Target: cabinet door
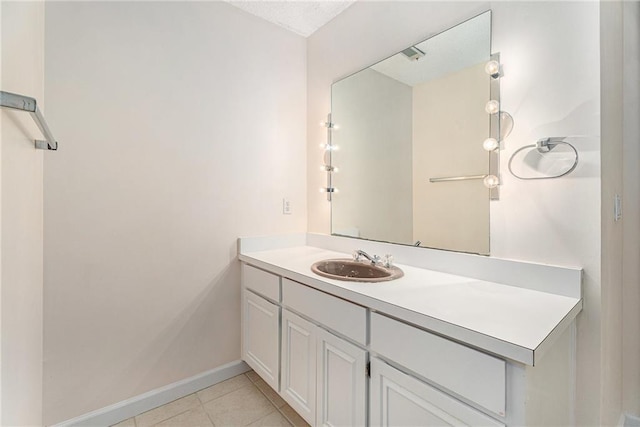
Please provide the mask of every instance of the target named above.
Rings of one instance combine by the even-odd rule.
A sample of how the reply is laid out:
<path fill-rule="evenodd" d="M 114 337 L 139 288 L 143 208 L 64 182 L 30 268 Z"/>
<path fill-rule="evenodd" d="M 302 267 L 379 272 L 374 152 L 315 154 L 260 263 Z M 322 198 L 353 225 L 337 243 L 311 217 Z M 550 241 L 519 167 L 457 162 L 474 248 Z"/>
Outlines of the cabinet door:
<path fill-rule="evenodd" d="M 439 426 L 503 426 L 505 425 L 425 383 L 398 370 L 375 358 L 371 359 L 370 408 L 370 420 L 371 426 L 399 427 L 404 426 L 420 426 L 424 427 Z"/>
<path fill-rule="evenodd" d="M 242 328 L 243 334 L 242 340 L 243 346 L 243 359 L 275 390 L 279 390 L 279 307 L 248 291 L 243 292 L 243 324 Z"/>
<path fill-rule="evenodd" d="M 310 424 L 315 425 L 316 387 L 316 341 L 317 327 L 311 323 L 283 308 L 282 315 L 282 372 L 281 395 L 286 402 Z"/>
<path fill-rule="evenodd" d="M 366 351 L 318 327 L 317 380 L 317 426 L 365 426 L 366 420 Z"/>

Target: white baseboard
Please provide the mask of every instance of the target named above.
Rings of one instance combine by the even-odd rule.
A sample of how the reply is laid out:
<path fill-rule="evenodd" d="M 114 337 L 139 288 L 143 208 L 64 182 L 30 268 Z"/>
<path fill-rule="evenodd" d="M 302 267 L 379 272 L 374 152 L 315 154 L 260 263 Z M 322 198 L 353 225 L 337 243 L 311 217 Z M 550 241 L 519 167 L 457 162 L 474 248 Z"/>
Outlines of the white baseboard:
<path fill-rule="evenodd" d="M 183 397 L 250 370 L 248 366 L 244 361 L 238 360 L 221 366 L 214 369 L 145 393 L 117 403 L 54 425 L 54 427 L 111 426 L 134 416 Z"/>

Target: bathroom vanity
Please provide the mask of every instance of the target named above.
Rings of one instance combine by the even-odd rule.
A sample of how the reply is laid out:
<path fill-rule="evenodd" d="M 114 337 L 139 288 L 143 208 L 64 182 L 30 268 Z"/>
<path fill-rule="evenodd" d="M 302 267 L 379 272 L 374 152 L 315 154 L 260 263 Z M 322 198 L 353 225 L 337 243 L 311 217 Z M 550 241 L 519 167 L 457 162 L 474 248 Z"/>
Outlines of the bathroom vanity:
<path fill-rule="evenodd" d="M 575 384 L 574 373 L 575 318 L 582 308 L 580 269 L 557 267 L 321 235 L 308 234 L 269 238 L 246 238 L 239 241 L 242 270 L 242 358 L 311 425 L 355 426 L 506 425 L 570 425 Z M 332 280 L 312 273 L 312 263 L 330 258 L 348 258 L 355 248 L 372 253 L 392 253 L 405 276 L 389 282 L 366 283 Z"/>

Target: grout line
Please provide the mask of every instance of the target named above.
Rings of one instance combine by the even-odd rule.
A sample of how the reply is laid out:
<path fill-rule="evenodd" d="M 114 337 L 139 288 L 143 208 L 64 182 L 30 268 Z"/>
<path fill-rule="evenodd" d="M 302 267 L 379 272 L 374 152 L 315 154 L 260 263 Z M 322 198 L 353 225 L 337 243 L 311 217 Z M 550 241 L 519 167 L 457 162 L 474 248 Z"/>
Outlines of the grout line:
<path fill-rule="evenodd" d="M 215 427 L 215 424 L 211 418 L 211 417 L 206 409 L 205 409 L 203 404 L 201 404 L 202 409 L 206 415 L 208 420 L 209 420 L 212 426 Z"/>
<path fill-rule="evenodd" d="M 252 381 L 252 383 L 254 386 L 267 400 L 275 409 L 276 411 L 280 413 L 283 418 L 293 427 L 294 425 L 292 421 L 281 411 L 281 408 L 277 407 L 266 394 L 263 390 L 262 390 Z M 268 416 L 269 414 L 265 415 Z"/>
<path fill-rule="evenodd" d="M 220 382 L 209 387 L 204 388 L 193 393 L 194 394 L 195 394 L 197 398 L 201 405 L 211 402 L 229 394 L 241 389 L 247 387 L 248 385 L 245 385 L 233 390 L 229 391 L 214 398 L 205 402 L 199 397 L 198 393 L 209 388 L 214 387 L 219 384 L 221 384 Z M 234 377 L 232 377 L 227 380 L 223 381 L 224 382 L 245 374 L 241 374 Z M 255 385 L 251 380 L 249 377 L 250 382 L 249 385 L 254 385 L 255 387 Z"/>

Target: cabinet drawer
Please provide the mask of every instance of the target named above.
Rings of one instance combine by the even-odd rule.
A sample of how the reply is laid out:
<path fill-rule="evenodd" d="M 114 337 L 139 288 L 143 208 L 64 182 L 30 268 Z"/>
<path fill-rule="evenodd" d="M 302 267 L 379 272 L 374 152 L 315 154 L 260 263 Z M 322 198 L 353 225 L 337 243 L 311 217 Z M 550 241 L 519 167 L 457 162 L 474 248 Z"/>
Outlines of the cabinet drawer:
<path fill-rule="evenodd" d="M 362 307 L 290 280 L 282 279 L 283 304 L 325 326 L 361 344 L 366 345 L 366 309 Z"/>
<path fill-rule="evenodd" d="M 280 277 L 276 275 L 264 271 L 243 263 L 242 266 L 242 282 L 244 287 L 274 301 L 279 302 L 280 300 Z"/>
<path fill-rule="evenodd" d="M 371 313 L 371 350 L 399 364 L 469 400 L 501 416 L 505 416 L 506 384 L 506 362 L 502 360 L 379 314 Z"/>
<path fill-rule="evenodd" d="M 433 387 L 399 371 L 374 357 L 371 361 L 370 408 L 370 426 L 375 427 L 416 426 L 443 426 L 504 427 L 504 424 L 474 409 Z"/>

